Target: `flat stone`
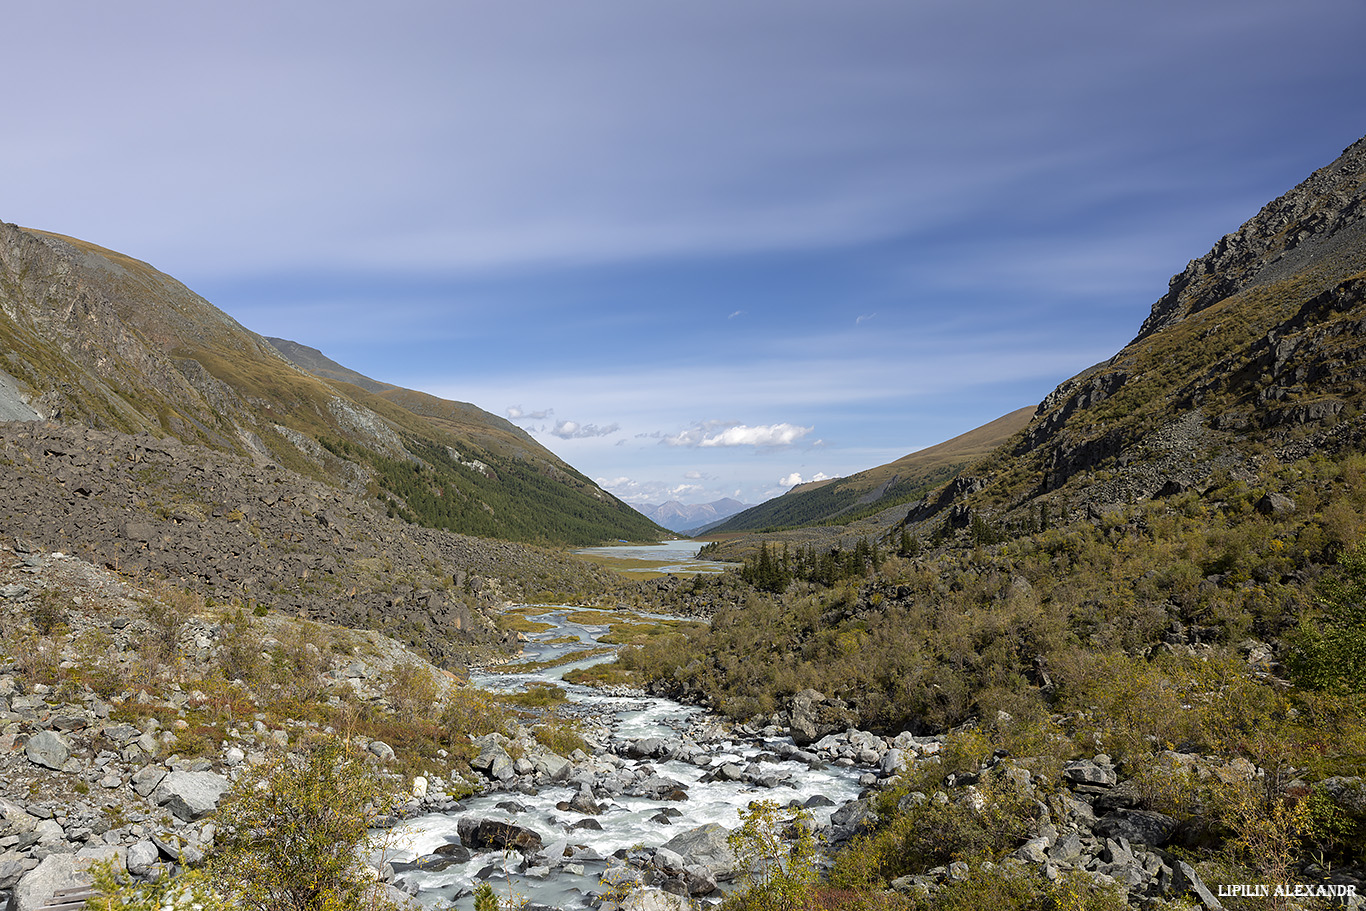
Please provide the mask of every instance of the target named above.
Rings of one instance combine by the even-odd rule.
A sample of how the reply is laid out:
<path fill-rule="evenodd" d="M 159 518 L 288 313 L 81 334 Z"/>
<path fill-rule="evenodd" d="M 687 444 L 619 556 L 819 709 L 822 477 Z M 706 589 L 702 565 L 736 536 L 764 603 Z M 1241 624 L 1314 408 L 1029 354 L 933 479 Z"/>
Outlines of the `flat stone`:
<path fill-rule="evenodd" d="M 1102 766 L 1091 760 L 1082 759 L 1071 762 L 1064 766 L 1061 777 L 1074 784 L 1089 785 L 1099 787 L 1111 787 L 1117 783 L 1117 777 L 1113 769 Z"/>
<path fill-rule="evenodd" d="M 143 797 L 151 795 L 167 774 L 166 770 L 156 766 L 147 765 L 140 769 L 134 774 L 130 783 L 136 793 Z"/>
<path fill-rule="evenodd" d="M 178 818 L 185 821 L 191 821 L 201 818 L 216 809 L 222 796 L 230 788 L 230 782 L 223 776 L 210 772 L 185 772 L 176 771 L 167 774 L 156 787 L 150 798 L 155 805 L 167 807 Z"/>
<path fill-rule="evenodd" d="M 54 770 L 61 770 L 70 757 L 70 745 L 66 738 L 51 731 L 42 731 L 29 739 L 25 745 L 25 753 L 28 759 L 35 764 Z"/>

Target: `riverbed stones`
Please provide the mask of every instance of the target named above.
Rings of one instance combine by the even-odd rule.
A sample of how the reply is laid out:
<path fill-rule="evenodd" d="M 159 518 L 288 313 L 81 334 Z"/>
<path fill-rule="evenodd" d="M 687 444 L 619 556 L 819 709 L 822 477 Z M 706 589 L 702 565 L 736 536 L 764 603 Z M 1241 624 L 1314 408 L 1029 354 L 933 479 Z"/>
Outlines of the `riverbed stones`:
<path fill-rule="evenodd" d="M 505 782 L 515 778 L 516 774 L 513 761 L 503 746 L 496 742 L 490 740 L 486 740 L 482 743 L 479 755 L 470 762 L 470 767 L 496 781 Z"/>

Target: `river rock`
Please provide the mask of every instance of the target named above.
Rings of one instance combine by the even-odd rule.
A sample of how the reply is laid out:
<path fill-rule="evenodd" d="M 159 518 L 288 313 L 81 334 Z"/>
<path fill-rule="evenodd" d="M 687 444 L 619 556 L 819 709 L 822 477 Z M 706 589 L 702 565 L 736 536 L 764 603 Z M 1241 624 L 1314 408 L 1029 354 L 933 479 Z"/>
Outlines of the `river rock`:
<path fill-rule="evenodd" d="M 591 791 L 584 789 L 576 792 L 568 802 L 568 809 L 588 815 L 599 815 L 603 810 L 594 800 Z"/>
<path fill-rule="evenodd" d="M 25 745 L 25 754 L 32 763 L 54 770 L 60 770 L 70 757 L 70 744 L 64 736 L 50 731 L 42 731 L 29 739 Z"/>
<path fill-rule="evenodd" d="M 534 757 L 532 761 L 535 772 L 552 780 L 562 781 L 568 778 L 573 770 L 572 764 L 566 759 L 554 753 L 546 752 Z"/>
<path fill-rule="evenodd" d="M 690 906 L 689 900 L 681 896 L 674 895 L 657 888 L 648 887 L 633 890 L 620 905 L 621 911 L 686 911 Z"/>
<path fill-rule="evenodd" d="M 176 771 L 167 774 L 156 787 L 150 798 L 155 805 L 167 807 L 178 818 L 187 822 L 201 818 L 216 809 L 222 796 L 230 787 L 229 781 L 223 776 L 210 772 L 192 772 Z"/>
<path fill-rule="evenodd" d="M 680 855 L 687 863 L 704 865 L 721 877 L 734 874 L 736 861 L 727 841 L 730 832 L 718 823 L 709 823 L 683 832 L 666 842 L 662 847 Z"/>
<path fill-rule="evenodd" d="M 540 835 L 531 830 L 506 821 L 465 817 L 458 821 L 457 830 L 463 844 L 472 851 L 514 849 L 525 854 L 538 852 L 542 849 L 543 841 Z"/>
<path fill-rule="evenodd" d="M 512 759 L 500 745 L 488 741 L 483 747 L 479 755 L 469 763 L 472 768 L 481 772 L 491 779 L 502 782 L 508 781 L 514 778 L 516 774 Z"/>

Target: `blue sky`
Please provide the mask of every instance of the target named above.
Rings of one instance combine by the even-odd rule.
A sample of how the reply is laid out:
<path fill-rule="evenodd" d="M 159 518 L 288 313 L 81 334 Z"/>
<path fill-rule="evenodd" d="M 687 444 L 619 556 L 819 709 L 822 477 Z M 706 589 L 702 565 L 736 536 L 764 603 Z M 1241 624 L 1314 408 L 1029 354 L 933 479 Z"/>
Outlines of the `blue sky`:
<path fill-rule="evenodd" d="M 800 479 L 846 475 L 939 442 L 1028 404 L 1129 341 L 1174 272 L 1366 132 L 1366 5 L 1357 0 L 1108 3 L 747 0 L 740 2 L 316 2 L 208 4 L 75 1 L 16 5 L 6 13 L 9 112 L 0 128 L 0 219 L 81 237 L 147 261 L 178 278 L 256 332 L 299 340 L 370 376 L 474 404 L 509 418 L 627 502 L 764 500 Z"/>

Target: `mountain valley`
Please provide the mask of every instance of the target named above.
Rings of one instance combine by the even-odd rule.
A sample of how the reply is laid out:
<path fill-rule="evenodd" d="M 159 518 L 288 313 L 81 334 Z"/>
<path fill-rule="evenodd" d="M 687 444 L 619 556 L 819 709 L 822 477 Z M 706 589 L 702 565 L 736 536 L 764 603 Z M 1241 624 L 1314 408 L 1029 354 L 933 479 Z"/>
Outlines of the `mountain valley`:
<path fill-rule="evenodd" d="M 626 581 L 560 549 L 607 540 L 659 540 L 671 514 L 638 515 L 501 417 L 368 378 L 295 341 L 260 338 L 149 265 L 72 238 L 0 225 L 0 477 L 3 481 L 0 611 L 0 885 L 26 911 L 42 865 L 74 870 L 80 850 L 121 858 L 125 906 L 157 908 L 173 872 L 191 886 L 243 856 L 235 827 L 189 809 L 188 775 L 211 775 L 226 820 L 242 809 L 228 784 L 346 745 L 415 812 L 457 812 L 464 797 L 565 787 L 555 840 L 515 843 L 516 803 L 490 825 L 503 842 L 485 844 L 469 825 L 442 851 L 500 851 L 519 877 L 600 861 L 620 888 L 583 898 L 586 905 L 637 910 L 721 901 L 723 909 L 1117 909 L 1361 907 L 1366 887 L 1366 138 L 1185 266 L 1124 349 L 1060 385 L 1040 403 L 887 465 L 794 491 L 726 518 L 706 555 L 743 564 L 735 572 Z M 651 776 L 677 761 L 752 789 L 739 829 L 592 858 L 571 833 L 638 786 L 658 797 L 678 782 Z M 470 668 L 504 661 L 529 641 L 573 649 L 579 640 L 540 618 L 569 604 L 611 657 L 495 699 L 462 683 Z M 576 714 L 566 688 L 592 685 L 643 703 L 668 698 L 706 710 L 709 732 L 614 743 Z M 859 795 L 835 808 L 775 799 L 774 763 L 855 770 Z M 1307 900 L 1267 904 L 1220 890 L 1244 882 L 1308 888 Z M 483 909 L 504 906 L 489 891 L 454 896 Z"/>

